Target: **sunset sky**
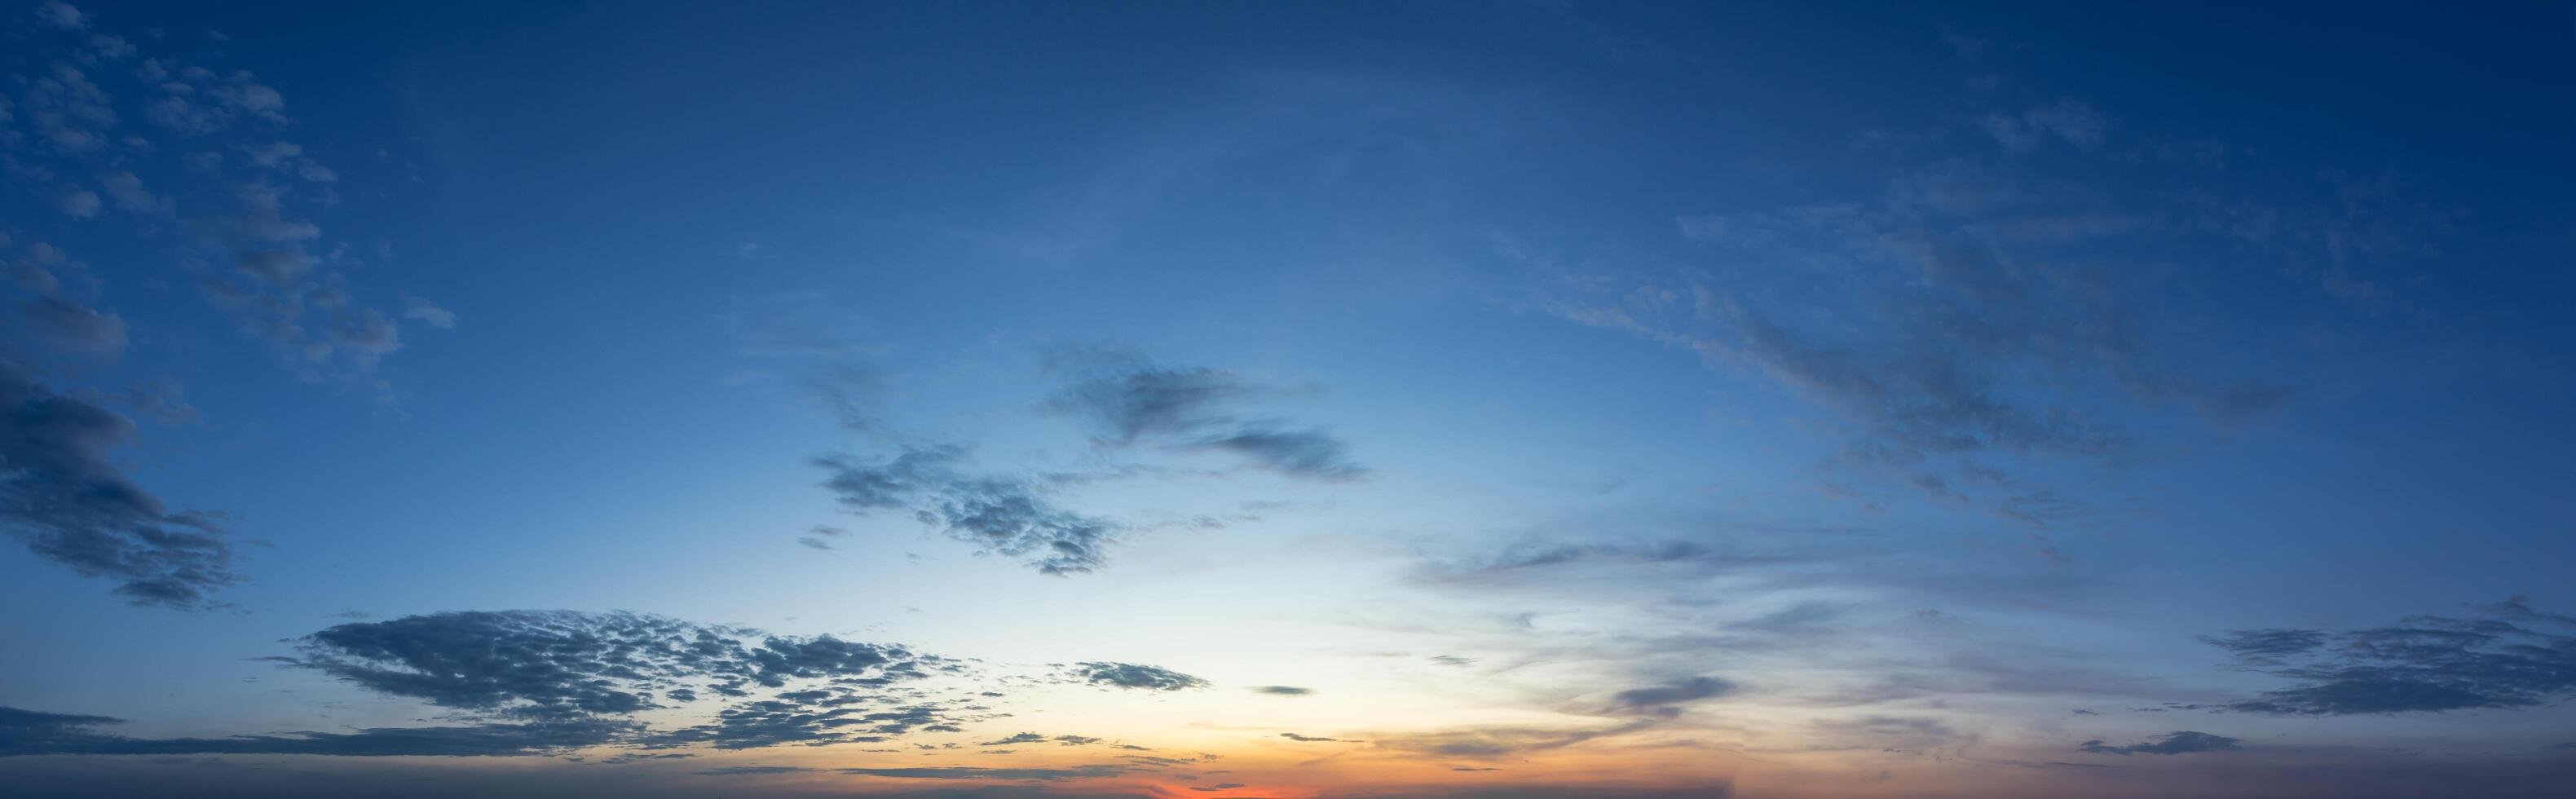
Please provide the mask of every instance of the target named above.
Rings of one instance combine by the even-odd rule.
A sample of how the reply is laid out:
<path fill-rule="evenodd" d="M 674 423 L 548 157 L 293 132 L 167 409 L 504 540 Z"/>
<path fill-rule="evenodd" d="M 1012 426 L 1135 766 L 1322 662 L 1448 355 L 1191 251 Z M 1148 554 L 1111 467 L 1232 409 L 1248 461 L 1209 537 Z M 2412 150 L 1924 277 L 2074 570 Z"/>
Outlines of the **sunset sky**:
<path fill-rule="evenodd" d="M 13 797 L 1386 797 L 1504 799 L 2566 796 L 2576 761 L 2576 4 L 836 2 L 0 2 L 0 681 L 0 793 Z"/>

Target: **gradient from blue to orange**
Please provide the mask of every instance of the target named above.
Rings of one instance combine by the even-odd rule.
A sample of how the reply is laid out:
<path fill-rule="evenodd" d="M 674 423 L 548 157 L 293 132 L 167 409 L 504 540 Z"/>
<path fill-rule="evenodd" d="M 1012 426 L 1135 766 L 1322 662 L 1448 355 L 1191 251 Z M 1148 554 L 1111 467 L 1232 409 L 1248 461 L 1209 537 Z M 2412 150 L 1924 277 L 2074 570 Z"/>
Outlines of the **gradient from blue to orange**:
<path fill-rule="evenodd" d="M 804 796 L 2547 796 L 2576 778 L 2576 466 L 2576 321 L 2576 7 L 1589 4 L 147 4 L 0 3 L 6 262 L 0 577 L 0 780 L 36 796 Z"/>

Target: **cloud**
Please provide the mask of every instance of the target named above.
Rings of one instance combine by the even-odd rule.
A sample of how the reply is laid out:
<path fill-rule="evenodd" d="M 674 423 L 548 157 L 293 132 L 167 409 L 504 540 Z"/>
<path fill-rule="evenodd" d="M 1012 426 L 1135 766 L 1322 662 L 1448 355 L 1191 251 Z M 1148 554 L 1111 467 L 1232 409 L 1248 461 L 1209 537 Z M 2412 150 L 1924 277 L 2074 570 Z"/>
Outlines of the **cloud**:
<path fill-rule="evenodd" d="M 1679 705 L 1697 700 L 1725 695 L 1735 690 L 1736 686 L 1725 680 L 1703 676 L 1690 678 L 1676 683 L 1624 690 L 1613 695 L 1612 708 L 1616 712 L 1664 716 L 1677 715 L 1680 711 Z"/>
<path fill-rule="evenodd" d="M 1024 732 L 1003 738 L 990 741 L 978 742 L 978 746 L 997 746 L 1044 742 L 1048 738 L 1041 733 L 1029 732 Z"/>
<path fill-rule="evenodd" d="M 1121 688 L 1166 691 L 1173 691 L 1208 687 L 1208 681 L 1193 676 L 1154 666 L 1129 663 L 1105 662 L 1083 662 L 1075 665 L 1070 671 L 1073 676 L 1084 682 Z"/>
<path fill-rule="evenodd" d="M 219 516 L 196 511 L 171 511 L 109 460 L 110 453 L 133 439 L 138 429 L 129 418 L 79 397 L 57 394 L 16 363 L 0 357 L 0 462 L 9 466 L 0 472 L 0 525 L 36 554 L 87 576 L 118 580 L 117 594 L 138 605 L 196 609 L 212 606 L 211 593 L 241 580 L 232 570 L 233 552 Z"/>
<path fill-rule="evenodd" d="M 65 194 L 60 198 L 59 206 L 63 213 L 77 219 L 88 219 L 97 215 L 103 203 L 99 195 L 94 192 L 86 190 L 76 190 Z"/>
<path fill-rule="evenodd" d="M 1263 467 L 1285 474 L 1330 481 L 1355 479 L 1367 474 L 1368 470 L 1351 462 L 1346 453 L 1346 445 L 1337 438 L 1317 430 L 1280 430 L 1253 424 L 1231 433 L 1206 439 L 1193 446 L 1239 454 Z"/>
<path fill-rule="evenodd" d="M 1106 564 L 1106 548 L 1116 540 L 1121 527 L 1113 521 L 1062 510 L 1046 499 L 1038 483 L 1012 476 L 970 473 L 960 469 L 965 450 L 953 445 L 911 446 L 892 458 L 872 462 L 839 455 L 815 459 L 814 463 L 831 473 L 823 485 L 836 493 L 842 506 L 854 514 L 901 508 L 951 538 L 1017 559 L 1045 574 L 1060 575 L 1089 572 Z"/>
<path fill-rule="evenodd" d="M 890 645 L 846 641 L 830 636 L 784 636 L 744 627 L 698 624 L 658 616 L 564 611 L 464 611 L 337 625 L 297 640 L 297 655 L 260 658 L 290 668 L 312 670 L 374 693 L 423 701 L 471 724 L 204 738 L 140 739 L 98 733 L 93 728 L 120 720 L 0 708 L 0 754 L 527 755 L 603 745 L 645 750 L 698 747 L 726 750 L 892 741 L 913 734 L 962 734 L 970 723 L 1009 715 L 990 711 L 974 696 L 923 687 L 933 677 L 975 677 L 966 664 Z M 1075 674 L 1097 684 L 1153 690 L 1178 690 L 1206 685 L 1202 680 L 1149 666 L 1085 662 Z M 985 742 L 989 746 L 1032 742 L 1077 747 L 1102 743 L 1098 737 L 1025 733 Z M 696 723 L 657 727 L 644 719 L 686 718 L 687 707 L 718 696 L 725 704 Z M 1130 771 L 1157 763 L 1115 766 Z"/>
<path fill-rule="evenodd" d="M 59 0 L 50 0 L 36 9 L 38 18 L 57 26 L 68 29 L 78 29 L 86 26 L 83 13 L 77 8 Z"/>
<path fill-rule="evenodd" d="M 20 316 L 31 337 L 57 351 L 104 360 L 114 359 L 122 353 L 128 341 L 127 325 L 118 314 L 103 312 L 55 293 L 48 293 L 20 303 Z"/>
<path fill-rule="evenodd" d="M 956 766 L 935 767 L 847 768 L 835 769 L 836 773 L 906 779 L 950 780 L 1027 780 L 1052 781 L 1119 776 L 1141 770 L 1137 767 L 1118 764 L 1097 764 L 1058 768 L 1000 768 Z"/>
<path fill-rule="evenodd" d="M 2174 755 L 2234 750 L 2239 749 L 2239 739 L 2193 731 L 2177 731 L 2156 737 L 2149 741 L 2123 746 L 2110 746 L 2099 740 L 2086 741 L 2077 748 L 2089 753 L 2126 755 L 2135 754 Z"/>
<path fill-rule="evenodd" d="M 1307 736 L 1295 733 L 1279 732 L 1279 737 L 1298 742 L 1346 742 L 1341 739 L 1326 737 Z"/>
<path fill-rule="evenodd" d="M 2516 600 L 2486 608 L 2480 618 L 2412 617 L 2388 627 L 2338 631 L 2283 629 L 2241 630 L 2202 639 L 2235 654 L 2242 665 L 2296 682 L 2291 688 L 2263 692 L 2256 698 L 2224 704 L 2213 709 L 2280 715 L 2343 715 L 2534 707 L 2576 695 L 2576 634 L 2545 631 L 2544 626 L 2576 631 L 2576 619 L 2533 611 Z"/>
<path fill-rule="evenodd" d="M 59 754 L 112 755 L 250 754 L 294 754 L 348 756 L 486 756 L 534 754 L 606 744 L 634 727 L 633 723 L 587 719 L 524 723 L 406 728 L 368 728 L 350 733 L 311 732 L 218 738 L 139 739 L 95 732 L 92 727 L 123 722 L 109 717 L 59 714 L 0 707 L 0 756 Z"/>
<path fill-rule="evenodd" d="M 446 612 L 339 625 L 302 638 L 299 657 L 281 659 L 290 666 L 315 670 L 377 693 L 407 697 L 484 716 L 543 721 L 629 715 L 666 706 L 661 699 L 691 704 L 703 694 L 742 698 L 766 688 L 771 696 L 728 706 L 712 723 L 636 737 L 652 746 L 707 742 L 724 749 L 853 738 L 853 731 L 894 734 L 949 722 L 932 707 L 914 706 L 871 712 L 856 706 L 881 699 L 857 693 L 954 670 L 948 661 L 895 646 L 845 641 L 830 636 L 796 637 L 633 614 L 559 611 Z M 828 681 L 821 687 L 785 691 L 792 683 Z"/>
<path fill-rule="evenodd" d="M 2087 152 L 2101 149 L 2109 131 L 2117 126 L 2117 121 L 2078 101 L 2065 99 L 2055 103 L 2031 108 L 2018 115 L 1995 113 L 1981 120 L 1987 132 L 2006 149 L 2017 152 L 2029 152 L 2053 137 Z"/>
<path fill-rule="evenodd" d="M 414 297 L 407 300 L 403 316 L 427 324 L 432 327 L 442 329 L 451 329 L 456 325 L 457 317 L 455 313 L 426 300 Z"/>
<path fill-rule="evenodd" d="M 1258 693 L 1281 696 L 1302 696 L 1314 694 L 1314 690 L 1310 688 L 1280 685 L 1253 686 L 1249 690 Z"/>
<path fill-rule="evenodd" d="M 2151 270 L 2104 263 L 2130 233 L 2155 226 L 2160 218 L 2127 210 L 2108 192 L 2020 174 L 1975 160 L 1952 158 L 1900 169 L 1873 198 L 1680 218 L 1681 235 L 1697 246 L 1703 266 L 1660 275 L 1603 273 L 1563 266 L 1535 247 L 1504 235 L 1493 242 L 1498 255 L 1521 262 L 1545 281 L 1526 307 L 1582 324 L 1627 332 L 1696 354 L 1709 365 L 1783 386 L 1831 415 L 1846 442 L 1831 468 L 1878 476 L 1944 502 L 1962 501 L 2042 527 L 2100 513 L 2007 471 L 2003 465 L 2054 458 L 2123 466 L 2151 453 L 2128 427 L 2139 411 L 2179 405 L 2221 424 L 2250 418 L 2282 403 L 2291 392 L 2264 382 L 2213 379 L 2178 367 L 2170 342 L 2158 339 Z"/>
<path fill-rule="evenodd" d="M 1328 481 L 1344 481 L 1364 477 L 1369 471 L 1349 459 L 1345 442 L 1320 429 L 1288 427 L 1276 420 L 1243 417 L 1239 407 L 1247 401 L 1282 394 L 1279 389 L 1254 383 L 1228 371 L 1206 368 L 1175 369 L 1152 366 L 1137 354 L 1105 350 L 1062 350 L 1048 354 L 1048 370 L 1069 377 L 1069 384 L 1047 399 L 1046 407 L 1087 421 L 1095 430 L 1095 443 L 1108 447 L 1161 446 L 1182 450 L 1218 451 L 1240 456 L 1254 465 L 1286 475 Z"/>
<path fill-rule="evenodd" d="M 49 152 L 12 148 L 38 158 L 12 159 L 19 179 L 41 179 L 41 190 L 73 218 L 129 222 L 110 233 L 179 254 L 166 278 L 182 276 L 246 335 L 267 343 L 283 365 L 301 379 L 342 383 L 390 402 L 391 385 L 374 373 L 384 356 L 402 347 L 385 310 L 356 295 L 348 269 L 363 263 L 342 245 L 326 247 L 314 211 L 338 204 L 337 173 L 297 144 L 276 139 L 289 125 L 285 95 L 249 72 L 177 56 L 146 56 L 126 38 L 30 29 L 18 44 L 50 69 L 19 78 L 30 85 L 24 106 Z M 144 121 L 189 139 L 184 159 L 150 158 L 158 143 L 142 131 L 120 130 L 120 108 L 139 108 Z M 38 17 L 87 21 L 68 6 L 48 4 Z M 119 221 L 103 213 L 110 204 L 132 216 Z M 173 187 L 165 194 L 148 190 L 147 183 Z M 72 175 L 88 175 L 95 183 L 76 182 Z"/>

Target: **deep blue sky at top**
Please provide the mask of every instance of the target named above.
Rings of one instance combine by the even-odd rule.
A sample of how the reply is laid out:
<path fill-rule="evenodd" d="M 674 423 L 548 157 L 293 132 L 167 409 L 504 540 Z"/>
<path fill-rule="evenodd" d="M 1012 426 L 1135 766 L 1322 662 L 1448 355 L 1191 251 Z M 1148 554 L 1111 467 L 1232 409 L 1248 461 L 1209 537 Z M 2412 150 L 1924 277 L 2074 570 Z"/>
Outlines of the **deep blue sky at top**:
<path fill-rule="evenodd" d="M 321 3 L 90 3 L 93 24 L 161 54 L 218 54 L 286 94 L 287 138 L 337 172 L 337 202 L 312 209 L 363 302 L 452 311 L 452 330 L 404 323 L 401 347 L 364 371 L 301 381 L 175 273 L 168 236 L 58 213 L 47 185 L 12 191 L 1 219 L 15 248 L 46 241 L 85 261 L 132 338 L 120 360 L 50 369 L 62 391 L 164 379 L 182 386 L 200 421 L 143 424 L 132 475 L 173 505 L 229 511 L 249 581 L 224 592 L 240 613 L 151 613 L 40 557 L 0 558 L 0 599 L 60 610 L 12 623 L 10 638 L 71 652 L 179 652 L 249 676 L 259 643 L 311 633 L 332 613 L 559 607 L 858 628 L 906 606 L 1081 603 L 1320 537 L 1441 563 L 1536 545 L 1598 548 L 1746 528 L 1851 532 L 1799 555 L 1907 575 L 1831 595 L 1854 606 L 1978 608 L 2040 642 L 2074 618 L 2141 632 L 2102 655 L 2165 666 L 2213 659 L 2192 636 L 2237 627 L 2364 625 L 2527 593 L 2534 606 L 2572 607 L 2576 318 L 2576 9 L 2564 5 L 2006 4 Z M 1201 489 L 1130 481 L 1064 495 L 1076 510 L 1134 520 L 1260 505 L 1269 518 L 1226 533 L 1135 532 L 1102 573 L 1047 583 L 895 516 L 850 520 L 808 457 L 898 441 L 959 440 L 997 471 L 1049 475 L 1122 458 L 1047 403 L 1065 380 L 1042 363 L 1095 348 L 1239 373 L 1268 392 L 1257 413 L 1332 432 L 1370 479 L 1328 484 L 1263 474 Z M 195 661 L 98 655 L 0 670 L 0 704 L 144 718 L 153 705 L 94 675 L 167 676 Z M 817 365 L 865 367 L 872 411 L 901 432 L 845 430 L 800 387 Z M 1991 272 L 1919 274 L 1872 247 L 1883 238 L 1994 253 Z M 1966 366 L 1980 407 L 1920 407 L 1932 363 Z M 2117 454 L 2002 426 L 2023 409 L 2040 425 L 2117 433 Z M 794 540 L 812 524 L 852 526 L 868 544 L 815 555 Z M 920 633 L 983 646 L 1015 634 L 989 621 Z M 260 704 L 200 685 L 198 720 Z M 1917 434 L 1965 431 L 1990 438 L 1948 451 Z M 973 575 L 976 596 L 907 596 Z"/>

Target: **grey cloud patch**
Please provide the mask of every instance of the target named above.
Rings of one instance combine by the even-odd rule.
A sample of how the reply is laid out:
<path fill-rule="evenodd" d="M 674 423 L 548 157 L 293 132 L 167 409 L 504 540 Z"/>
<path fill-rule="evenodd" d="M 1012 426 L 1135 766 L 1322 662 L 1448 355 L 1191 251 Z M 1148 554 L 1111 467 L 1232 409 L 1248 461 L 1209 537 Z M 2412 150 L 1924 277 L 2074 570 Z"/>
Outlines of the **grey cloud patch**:
<path fill-rule="evenodd" d="M 2172 755 L 2238 750 L 2240 739 L 2193 731 L 2175 731 L 2146 741 L 2124 746 L 2111 746 L 2100 740 L 2087 741 L 2077 747 L 2081 751 L 2100 754 L 2128 755 L 2133 754 Z"/>
<path fill-rule="evenodd" d="M 19 304 L 20 319 L 34 338 L 59 351 L 97 358 L 114 358 L 123 351 L 127 343 L 127 326 L 117 314 L 102 312 L 62 296 L 39 296 Z"/>
<path fill-rule="evenodd" d="M 1729 681 L 1702 676 L 1689 678 L 1675 683 L 1620 691 L 1613 696 L 1613 709 L 1621 712 L 1663 716 L 1677 715 L 1680 711 L 1679 705 L 1697 700 L 1725 695 L 1735 690 L 1736 686 Z"/>
<path fill-rule="evenodd" d="M 1229 371 L 1205 368 L 1172 369 L 1153 366 L 1131 353 L 1095 350 L 1066 350 L 1048 354 L 1047 370 L 1068 376 L 1070 383 L 1047 400 L 1046 407 L 1088 421 L 1095 430 L 1095 443 L 1112 447 L 1156 445 L 1185 450 L 1214 450 L 1237 455 L 1257 466 L 1291 476 L 1330 481 L 1352 480 L 1365 476 L 1369 471 L 1349 458 L 1345 442 L 1321 429 L 1290 427 L 1277 420 L 1244 417 L 1239 407 L 1249 400 L 1281 393 L 1279 389 L 1250 382 Z"/>
<path fill-rule="evenodd" d="M 1254 425 L 1229 434 L 1203 440 L 1197 446 L 1235 453 L 1263 466 L 1282 473 L 1326 480 L 1347 480 L 1364 476 L 1368 470 L 1349 461 L 1345 445 L 1337 438 L 1317 430 L 1283 430 Z"/>
<path fill-rule="evenodd" d="M 1302 696 L 1314 694 L 1314 689 L 1295 686 L 1272 685 L 1254 686 L 1249 690 L 1258 693 L 1281 696 Z"/>
<path fill-rule="evenodd" d="M 234 555 L 219 516 L 196 511 L 172 511 L 109 460 L 109 453 L 132 440 L 138 431 L 131 419 L 92 402 L 57 393 L 15 363 L 0 357 L 0 465 L 0 525 L 37 555 L 87 576 L 119 580 L 115 593 L 135 604 L 197 610 L 212 605 L 211 593 L 241 580 L 232 570 Z"/>
<path fill-rule="evenodd" d="M 964 449 L 952 445 L 914 446 L 891 458 L 872 462 L 845 456 L 827 456 L 813 461 L 832 475 L 822 484 L 836 493 L 843 507 L 853 513 L 901 509 L 947 536 L 1020 561 L 1045 574 L 1066 575 L 1093 571 L 1107 563 L 1106 548 L 1115 541 L 1121 528 L 1115 521 L 1062 510 L 1049 501 L 1039 483 L 1019 477 L 963 472 Z"/>
<path fill-rule="evenodd" d="M 2203 639 L 2235 653 L 2244 666 L 2295 681 L 2294 686 L 2216 707 L 2223 710 L 2280 715 L 2340 715 L 2534 707 L 2576 695 L 2576 633 L 2576 619 L 2532 611 L 2517 599 L 2488 608 L 2481 618 L 2411 617 L 2393 626 L 2345 631 L 2267 629 L 2239 631 Z M 2544 626 L 2570 632 L 2548 632 Z"/>
<path fill-rule="evenodd" d="M 1074 665 L 1069 671 L 1072 676 L 1083 682 L 1120 688 L 1163 691 L 1173 691 L 1206 687 L 1210 684 L 1201 678 L 1159 667 L 1141 664 L 1110 662 L 1085 662 Z"/>

